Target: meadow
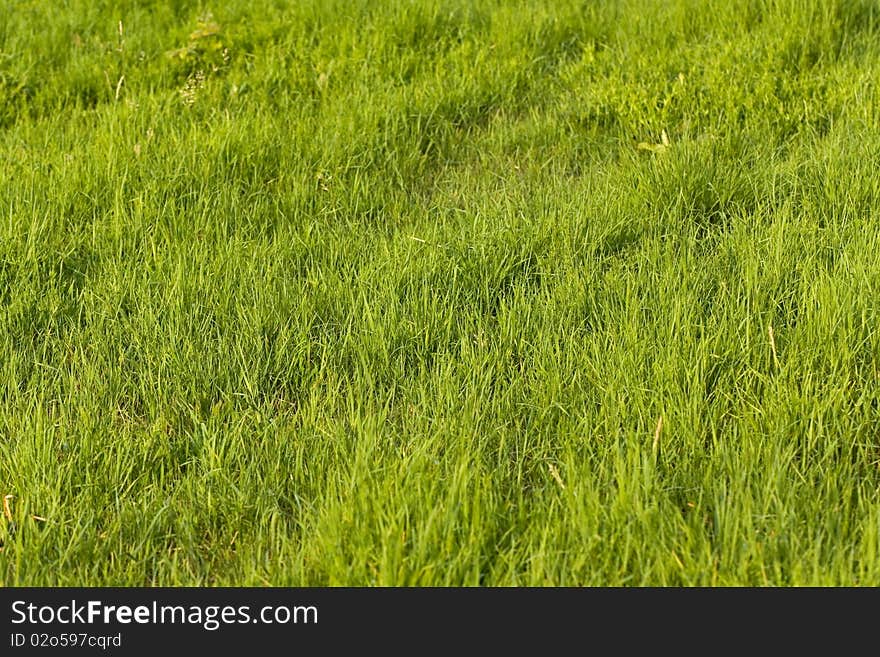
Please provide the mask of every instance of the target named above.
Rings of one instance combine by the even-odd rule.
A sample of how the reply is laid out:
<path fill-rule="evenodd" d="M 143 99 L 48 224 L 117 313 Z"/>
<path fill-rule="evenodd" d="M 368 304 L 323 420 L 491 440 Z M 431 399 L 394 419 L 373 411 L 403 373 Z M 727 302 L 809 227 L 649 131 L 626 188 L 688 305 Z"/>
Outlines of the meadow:
<path fill-rule="evenodd" d="M 0 582 L 6 585 L 703 586 L 880 586 L 880 7 L 875 0 L 239 0 L 143 2 L 0 0 L 0 496 Z"/>

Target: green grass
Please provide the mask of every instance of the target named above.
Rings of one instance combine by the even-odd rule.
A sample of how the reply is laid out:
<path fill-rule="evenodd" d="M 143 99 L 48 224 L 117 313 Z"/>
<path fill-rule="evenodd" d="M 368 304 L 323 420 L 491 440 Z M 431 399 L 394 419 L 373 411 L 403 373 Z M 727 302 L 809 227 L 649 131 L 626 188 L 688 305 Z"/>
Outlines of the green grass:
<path fill-rule="evenodd" d="M 0 582 L 20 585 L 880 585 L 880 6 L 873 0 L 584 1 L 347 0 L 171 2 L 1 1 L 0 25 L 0 493 L 8 496 L 14 525 L 0 519 Z"/>

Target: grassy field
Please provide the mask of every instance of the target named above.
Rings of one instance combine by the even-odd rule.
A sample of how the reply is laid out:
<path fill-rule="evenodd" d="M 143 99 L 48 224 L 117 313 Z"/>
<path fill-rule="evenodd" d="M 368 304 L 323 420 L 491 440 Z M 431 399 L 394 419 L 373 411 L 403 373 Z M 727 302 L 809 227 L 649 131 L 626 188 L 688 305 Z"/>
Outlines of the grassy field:
<path fill-rule="evenodd" d="M 0 582 L 24 585 L 880 585 L 880 5 L 874 0 L 578 1 L 355 0 L 148 2 L 0 0 L 0 494 L 8 496 L 0 523 Z"/>

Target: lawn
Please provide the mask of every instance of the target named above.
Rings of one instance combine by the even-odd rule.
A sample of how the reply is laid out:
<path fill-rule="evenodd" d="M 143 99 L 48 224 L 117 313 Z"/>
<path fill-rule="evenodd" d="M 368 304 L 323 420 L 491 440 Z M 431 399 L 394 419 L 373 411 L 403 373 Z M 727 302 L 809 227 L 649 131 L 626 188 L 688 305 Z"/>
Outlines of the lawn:
<path fill-rule="evenodd" d="M 0 0 L 0 496 L 0 582 L 7 585 L 301 585 L 414 586 L 880 585 L 880 7 L 875 0 L 385 0 L 218 0 L 209 3 Z"/>

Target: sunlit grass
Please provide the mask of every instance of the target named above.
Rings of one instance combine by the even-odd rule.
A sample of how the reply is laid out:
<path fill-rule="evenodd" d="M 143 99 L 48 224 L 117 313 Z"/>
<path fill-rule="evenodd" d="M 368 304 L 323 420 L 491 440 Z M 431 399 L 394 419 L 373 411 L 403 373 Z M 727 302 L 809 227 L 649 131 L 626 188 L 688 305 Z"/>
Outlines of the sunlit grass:
<path fill-rule="evenodd" d="M 1 1 L 0 34 L 0 495 L 10 495 L 0 525 L 2 583 L 15 585 L 880 585 L 880 55 L 880 8 L 871 0 L 518 2 L 410 1 L 43 2 Z"/>

